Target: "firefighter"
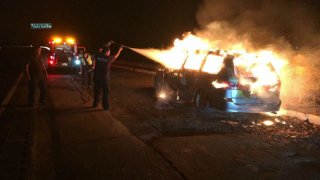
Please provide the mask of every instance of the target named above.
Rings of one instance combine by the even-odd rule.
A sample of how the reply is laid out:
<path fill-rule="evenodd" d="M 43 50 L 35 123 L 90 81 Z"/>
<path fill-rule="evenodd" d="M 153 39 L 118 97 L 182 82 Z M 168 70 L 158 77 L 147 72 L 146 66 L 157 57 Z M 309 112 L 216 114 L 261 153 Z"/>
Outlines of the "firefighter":
<path fill-rule="evenodd" d="M 95 61 L 98 56 L 102 53 L 103 49 L 103 47 L 100 47 L 96 53 L 94 54 L 92 58 L 93 58 L 93 62 L 92 67 L 93 71 L 95 68 L 95 62 L 97 61 Z"/>
<path fill-rule="evenodd" d="M 110 69 L 112 62 L 114 62 L 119 55 L 122 50 L 122 46 L 120 46 L 116 54 L 115 55 L 111 55 L 111 43 L 110 42 L 109 46 L 105 46 L 103 49 L 102 53 L 98 55 L 95 59 L 94 80 L 94 99 L 93 106 L 94 108 L 98 106 L 100 96 L 101 88 L 103 92 L 102 105 L 105 111 L 107 111 L 110 109 L 108 97 L 109 91 L 109 79 Z"/>
<path fill-rule="evenodd" d="M 41 54 L 41 50 L 40 46 L 39 46 L 35 48 L 32 58 L 26 66 L 26 69 L 27 77 L 29 81 L 29 92 L 28 99 L 29 105 L 34 105 L 34 96 L 36 88 L 39 87 L 40 91 L 40 93 L 39 102 L 45 105 L 47 104 L 46 96 L 47 92 L 47 81 L 48 75 L 45 67 L 43 63 Z"/>

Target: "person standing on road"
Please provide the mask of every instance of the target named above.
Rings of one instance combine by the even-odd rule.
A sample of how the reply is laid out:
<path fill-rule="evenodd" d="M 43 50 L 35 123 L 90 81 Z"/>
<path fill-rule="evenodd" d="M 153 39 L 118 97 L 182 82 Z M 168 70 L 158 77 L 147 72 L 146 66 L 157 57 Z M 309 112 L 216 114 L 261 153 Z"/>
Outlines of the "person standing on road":
<path fill-rule="evenodd" d="M 104 110 L 108 111 L 110 107 L 108 98 L 109 92 L 109 79 L 110 69 L 112 62 L 114 62 L 119 55 L 122 50 L 122 46 L 120 46 L 116 54 L 115 55 L 111 55 L 111 42 L 110 45 L 103 48 L 103 49 L 102 53 L 98 55 L 95 59 L 94 76 L 94 99 L 93 106 L 94 108 L 98 106 L 99 102 L 100 94 L 102 88 L 103 93 L 102 104 Z"/>
<path fill-rule="evenodd" d="M 109 41 L 107 43 L 103 44 L 103 45 L 101 48 L 100 46 L 98 50 L 95 54 L 94 52 L 92 59 L 93 57 L 93 63 L 92 68 L 94 71 L 95 67 L 95 62 L 97 61 L 95 61 L 97 57 L 101 54 L 104 48 L 109 47 L 114 43 L 113 41 Z"/>
<path fill-rule="evenodd" d="M 47 81 L 48 75 L 45 67 L 42 61 L 41 54 L 41 49 L 39 46 L 35 48 L 34 53 L 31 59 L 27 65 L 26 64 L 26 69 L 27 77 L 29 81 L 29 90 L 28 101 L 30 105 L 34 105 L 34 96 L 36 88 L 39 87 L 40 91 L 40 93 L 39 102 L 45 105 L 47 104 L 46 98 L 47 90 Z"/>
<path fill-rule="evenodd" d="M 92 77 L 92 64 L 93 64 L 92 60 L 92 56 L 87 52 L 85 52 L 81 63 L 82 77 L 83 83 L 84 85 L 89 86 L 91 85 Z"/>

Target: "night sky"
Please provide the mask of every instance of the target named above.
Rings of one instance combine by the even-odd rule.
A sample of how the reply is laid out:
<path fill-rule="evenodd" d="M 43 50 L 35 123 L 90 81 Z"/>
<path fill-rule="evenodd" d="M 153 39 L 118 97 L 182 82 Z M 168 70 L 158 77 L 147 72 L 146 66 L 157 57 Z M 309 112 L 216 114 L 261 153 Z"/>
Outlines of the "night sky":
<path fill-rule="evenodd" d="M 136 47 L 158 47 L 165 46 L 171 43 L 175 37 L 180 36 L 183 32 L 190 31 L 198 27 L 196 19 L 196 13 L 202 0 L 194 0 L 190 1 L 182 0 L 95 0 L 86 1 L 72 0 L 67 1 L 59 0 L 46 1 L 8 0 L 0 0 L 1 13 L 0 19 L 1 25 L 0 43 L 3 44 L 13 43 L 17 44 L 22 43 L 45 42 L 51 36 L 55 34 L 60 35 L 72 35 L 76 37 L 80 43 L 93 47 L 97 46 L 106 40 L 112 39 L 117 42 Z M 31 22 L 39 23 L 46 22 L 53 24 L 53 30 L 31 30 L 30 25 Z"/>

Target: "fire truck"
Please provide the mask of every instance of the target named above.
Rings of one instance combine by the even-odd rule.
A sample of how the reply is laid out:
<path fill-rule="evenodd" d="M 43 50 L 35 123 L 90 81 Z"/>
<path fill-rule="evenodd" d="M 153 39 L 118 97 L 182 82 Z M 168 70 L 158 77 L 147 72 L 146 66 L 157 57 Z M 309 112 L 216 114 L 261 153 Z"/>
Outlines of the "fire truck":
<path fill-rule="evenodd" d="M 61 38 L 63 37 L 53 37 L 49 42 L 50 49 L 50 53 L 48 61 L 48 68 L 52 69 L 53 68 L 71 68 L 76 69 L 80 68 L 81 62 L 78 52 L 77 43 L 75 39 L 71 37 Z"/>

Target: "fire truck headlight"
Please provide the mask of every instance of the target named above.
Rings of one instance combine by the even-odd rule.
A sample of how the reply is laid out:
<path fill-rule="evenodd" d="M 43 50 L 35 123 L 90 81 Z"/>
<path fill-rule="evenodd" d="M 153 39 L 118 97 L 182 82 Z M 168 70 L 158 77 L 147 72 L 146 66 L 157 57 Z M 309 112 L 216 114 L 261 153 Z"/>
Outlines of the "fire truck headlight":
<path fill-rule="evenodd" d="M 75 62 L 76 65 L 80 65 L 81 63 L 82 62 L 78 59 L 76 59 Z"/>

